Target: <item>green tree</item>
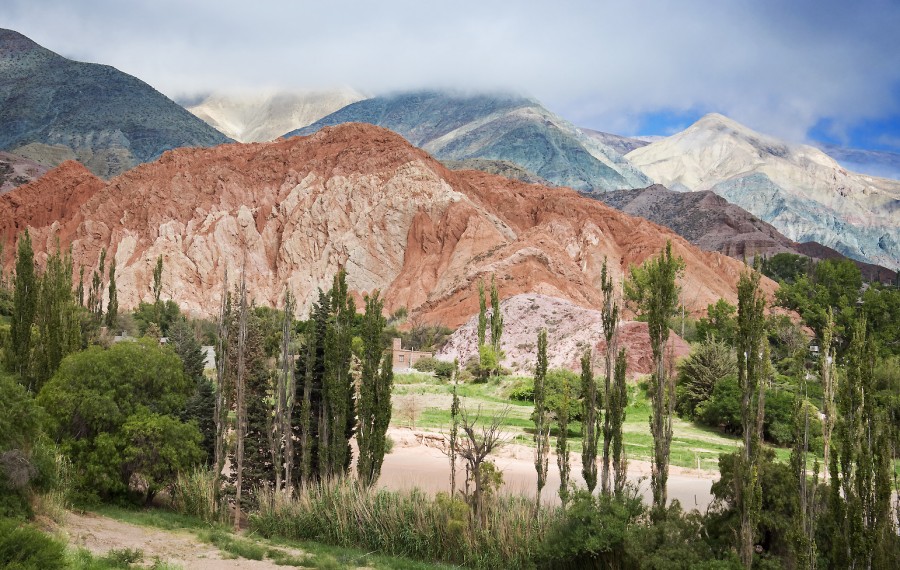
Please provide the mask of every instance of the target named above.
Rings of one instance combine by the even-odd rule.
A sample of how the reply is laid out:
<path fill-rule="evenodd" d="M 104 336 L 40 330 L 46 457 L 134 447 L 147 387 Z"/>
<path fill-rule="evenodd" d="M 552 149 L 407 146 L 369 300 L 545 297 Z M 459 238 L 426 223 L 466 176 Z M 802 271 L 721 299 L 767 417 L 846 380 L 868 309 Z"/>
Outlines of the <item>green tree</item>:
<path fill-rule="evenodd" d="M 900 548 L 891 518 L 891 490 L 890 474 L 892 463 L 887 415 L 875 397 L 874 374 L 875 348 L 867 337 L 867 328 L 864 317 L 854 323 L 850 345 L 847 352 L 846 374 L 839 378 L 837 398 L 838 419 L 835 428 L 836 444 L 832 447 L 830 505 L 834 522 L 831 543 L 831 564 L 835 567 L 860 568 L 888 568 L 900 552 Z"/>
<path fill-rule="evenodd" d="M 534 411 L 533 415 L 535 427 L 535 466 L 537 473 L 537 505 L 540 505 L 540 501 L 542 490 L 546 483 L 548 470 L 549 456 L 549 441 L 550 429 L 549 412 L 546 401 L 547 351 L 547 329 L 541 329 L 538 334 L 537 346 L 538 352 L 535 370 L 534 389 Z"/>
<path fill-rule="evenodd" d="M 697 345 L 690 355 L 679 363 L 679 373 L 676 391 L 677 395 L 677 409 L 679 413 L 686 417 L 693 419 L 697 417 L 697 409 L 712 397 L 715 386 L 725 377 L 736 374 L 736 361 L 731 348 L 726 345 L 724 341 L 713 338 Z"/>
<path fill-rule="evenodd" d="M 319 433 L 320 463 L 325 468 L 321 474 L 328 478 L 344 475 L 348 472 L 351 459 L 350 441 L 354 435 L 356 423 L 353 412 L 353 384 L 350 372 L 351 348 L 355 310 L 354 302 L 348 291 L 346 281 L 346 272 L 342 270 L 335 276 L 330 295 L 330 317 L 325 337 L 325 356 L 324 379 L 322 392 L 324 414 L 321 419 L 325 429 Z"/>
<path fill-rule="evenodd" d="M 55 374 L 39 393 L 37 401 L 49 415 L 49 434 L 60 443 L 61 450 L 72 462 L 74 484 L 86 496 L 110 498 L 127 496 L 133 475 L 139 474 L 140 465 L 129 459 L 126 450 L 130 443 L 122 427 L 136 416 L 147 413 L 177 418 L 192 390 L 192 384 L 184 375 L 181 363 L 173 351 L 150 341 L 116 343 L 109 350 L 97 346 L 66 356 Z M 190 457 L 199 457 L 199 436 L 196 427 L 189 425 L 194 434 L 188 440 L 171 442 L 172 445 L 183 445 Z M 167 481 L 157 480 L 158 485 L 164 485 Z"/>
<path fill-rule="evenodd" d="M 30 391 L 34 392 L 36 388 L 30 380 L 30 372 L 32 341 L 32 327 L 34 322 L 39 290 L 39 284 L 35 275 L 34 258 L 30 235 L 27 229 L 19 240 L 16 261 L 16 272 L 14 286 L 14 306 L 10 329 L 10 351 L 7 361 L 7 366 L 10 371 L 15 373 Z"/>
<path fill-rule="evenodd" d="M 162 290 L 163 260 L 162 254 L 157 259 L 153 272 L 153 280 L 152 291 L 155 304 L 159 304 Z"/>
<path fill-rule="evenodd" d="M 668 321 L 676 312 L 680 289 L 675 283 L 684 269 L 684 261 L 678 257 L 673 257 L 671 241 L 667 241 L 666 247 L 660 255 L 647 261 L 641 267 L 632 267 L 630 279 L 625 282 L 625 297 L 635 305 L 635 312 L 647 321 L 654 366 L 650 393 L 652 405 L 650 423 L 654 446 L 651 468 L 651 483 L 654 506 L 659 513 L 664 513 L 667 500 L 668 468 L 672 437 L 672 418 L 675 402 L 674 386 L 665 353 L 669 335 Z"/>
<path fill-rule="evenodd" d="M 106 325 L 113 331 L 117 325 L 118 311 L 118 304 L 115 278 L 116 266 L 116 261 L 113 257 L 109 271 L 108 300 L 107 310 L 105 318 Z"/>
<path fill-rule="evenodd" d="M 195 425 L 182 422 L 170 415 L 157 414 L 141 409 L 126 420 L 122 427 L 120 437 L 125 446 L 121 453 L 124 469 L 133 474 L 141 477 L 146 485 L 145 502 L 149 503 L 158 492 L 174 482 L 179 472 L 183 472 L 202 462 L 203 453 L 200 447 L 201 437 Z"/>
<path fill-rule="evenodd" d="M 362 326 L 363 354 L 359 390 L 358 410 L 359 426 L 357 437 L 359 452 L 357 468 L 359 478 L 363 485 L 369 486 L 378 481 L 385 452 L 386 434 L 391 415 L 391 401 L 390 394 L 393 377 L 391 353 L 385 353 L 386 344 L 383 333 L 386 321 L 383 315 L 383 303 L 377 291 L 372 296 L 365 296 L 365 313 Z"/>
<path fill-rule="evenodd" d="M 181 416 L 182 421 L 195 423 L 202 435 L 201 446 L 204 452 L 204 461 L 212 461 L 214 455 L 216 431 L 215 426 L 215 399 L 214 386 L 205 376 L 205 356 L 192 328 L 184 317 L 180 317 L 170 326 L 168 342 L 182 362 L 184 374 L 194 384 L 194 389 Z"/>
<path fill-rule="evenodd" d="M 609 407 L 613 398 L 611 385 L 614 373 L 614 362 L 617 353 L 618 339 L 619 304 L 616 298 L 612 279 L 608 272 L 607 261 L 605 256 L 601 271 L 601 291 L 603 295 L 603 303 L 601 309 L 601 320 L 606 346 L 605 358 L 606 372 L 604 380 L 603 403 L 607 410 L 603 422 L 603 464 L 601 478 L 601 486 L 603 493 L 608 495 L 610 491 L 610 451 L 613 438 L 613 420 Z M 593 433 L 584 432 L 585 437 L 593 436 Z M 593 491 L 593 486 L 589 484 L 589 490 Z M 599 415 L 597 418 L 599 426 Z"/>
<path fill-rule="evenodd" d="M 485 290 L 483 280 L 480 280 L 478 285 L 479 301 L 478 333 L 478 348 L 486 344 L 486 338 L 487 322 Z"/>
<path fill-rule="evenodd" d="M 39 280 L 40 290 L 34 319 L 39 333 L 34 343 L 31 385 L 35 391 L 39 391 L 45 381 L 53 375 L 65 356 L 81 348 L 81 326 L 79 312 L 72 294 L 72 263 L 70 254 L 63 257 L 58 247 L 48 258 L 45 269 Z"/>
<path fill-rule="evenodd" d="M 700 318 L 697 324 L 697 335 L 700 340 L 708 340 L 717 339 L 723 342 L 728 346 L 734 346 L 737 329 L 737 324 L 736 317 L 737 307 L 720 298 L 715 304 L 708 305 L 707 310 L 707 316 Z"/>
<path fill-rule="evenodd" d="M 559 395 L 553 410 L 558 430 L 556 446 L 557 456 L 557 464 L 560 474 L 559 495 L 564 508 L 568 500 L 570 472 L 571 468 L 569 454 L 568 432 L 572 406 L 576 400 L 574 396 L 575 391 L 567 376 L 563 376 L 563 380 Z"/>
<path fill-rule="evenodd" d="M 491 287 L 491 309 L 492 309 L 490 321 L 491 329 L 491 344 L 498 361 L 502 359 L 501 340 L 503 329 L 503 317 L 500 305 L 499 293 L 494 276 L 492 274 Z"/>
<path fill-rule="evenodd" d="M 588 348 L 581 357 L 582 416 L 581 420 L 582 426 L 582 472 L 588 491 L 592 493 L 597 483 L 597 455 L 600 432 L 600 420 L 597 384 L 592 369 L 591 352 Z M 604 491 L 608 494 L 608 488 Z"/>
<path fill-rule="evenodd" d="M 613 476 L 613 487 L 616 497 L 622 498 L 625 489 L 627 470 L 627 461 L 624 448 L 623 427 L 626 416 L 626 410 L 628 403 L 628 396 L 626 380 L 627 364 L 626 348 L 621 348 L 616 358 L 614 377 L 607 413 L 611 419 L 611 449 Z"/>
<path fill-rule="evenodd" d="M 738 315 L 737 319 L 738 383 L 741 390 L 741 422 L 743 438 L 739 465 L 735 479 L 735 495 L 740 513 L 741 521 L 739 537 L 739 551 L 744 568 L 751 568 L 754 555 L 754 539 L 759 517 L 762 492 L 758 475 L 765 406 L 765 388 L 769 372 L 768 351 L 765 332 L 765 296 L 759 288 L 759 272 L 743 272 L 738 283 Z"/>

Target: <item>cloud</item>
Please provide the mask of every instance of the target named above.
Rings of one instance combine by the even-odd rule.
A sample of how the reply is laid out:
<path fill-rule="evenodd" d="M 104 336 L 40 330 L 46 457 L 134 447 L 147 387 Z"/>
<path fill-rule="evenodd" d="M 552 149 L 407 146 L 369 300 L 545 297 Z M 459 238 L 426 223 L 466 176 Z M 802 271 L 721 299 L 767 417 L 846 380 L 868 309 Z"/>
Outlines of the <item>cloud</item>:
<path fill-rule="evenodd" d="M 577 124 L 629 134 L 638 132 L 649 114 L 686 115 L 718 111 L 763 131 L 799 141 L 824 118 L 836 129 L 847 128 L 858 122 L 900 112 L 897 87 L 900 83 L 900 6 L 889 0 L 855 2 L 766 0 L 750 2 L 614 2 L 590 0 L 539 2 L 383 0 L 379 2 L 264 0 L 253 3 L 223 0 L 121 2 L 116 0 L 6 0 L 0 26 L 16 29 L 52 50 L 77 59 L 106 63 L 139 77 L 174 98 L 207 91 L 349 86 L 371 93 L 421 87 L 516 90 L 533 96 Z"/>

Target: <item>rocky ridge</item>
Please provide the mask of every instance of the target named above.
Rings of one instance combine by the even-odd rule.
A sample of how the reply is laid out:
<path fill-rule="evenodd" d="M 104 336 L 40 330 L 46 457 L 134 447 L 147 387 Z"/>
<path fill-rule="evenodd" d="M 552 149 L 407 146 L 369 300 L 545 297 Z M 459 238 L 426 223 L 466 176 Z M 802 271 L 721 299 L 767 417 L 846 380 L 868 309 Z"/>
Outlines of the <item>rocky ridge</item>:
<path fill-rule="evenodd" d="M 255 302 L 278 307 L 285 285 L 295 293 L 303 313 L 311 306 L 319 288 L 327 288 L 339 267 L 347 268 L 350 288 L 358 294 L 381 289 L 389 312 L 403 306 L 426 322 L 440 322 L 455 328 L 478 310 L 477 282 L 496 275 L 503 298 L 522 293 L 546 294 L 586 307 L 598 306 L 600 265 L 608 257 L 613 278 L 620 279 L 628 267 L 658 253 L 669 239 L 688 265 L 684 284 L 688 310 L 697 313 L 722 296 L 734 303 L 736 281 L 744 266 L 731 258 L 701 251 L 666 228 L 624 214 L 565 188 L 547 188 L 474 171 L 452 172 L 396 134 L 371 125 L 353 124 L 323 129 L 312 136 L 264 143 L 178 149 L 104 183 L 75 163 L 64 164 L 37 181 L 0 196 L 0 231 L 6 239 L 29 226 L 39 261 L 58 242 L 72 249 L 75 263 L 92 272 L 103 247 L 117 260 L 118 303 L 124 310 L 149 299 L 155 258 L 164 256 L 163 294 L 193 313 L 214 314 L 221 298 L 226 267 L 232 286 L 241 267 L 246 264 L 248 287 Z M 765 280 L 766 291 L 773 292 L 774 284 Z"/>
<path fill-rule="evenodd" d="M 326 126 L 352 122 L 365 122 L 393 130 L 439 159 L 458 161 L 472 159 L 508 161 L 553 184 L 585 191 L 603 191 L 612 189 L 642 187 L 650 184 L 649 179 L 616 151 L 597 140 L 586 135 L 569 123 L 546 109 L 535 100 L 509 94 L 460 94 L 436 91 L 420 91 L 371 98 L 352 104 L 302 129 L 290 132 L 286 136 L 310 134 Z"/>
<path fill-rule="evenodd" d="M 760 134 L 732 120 L 717 114 L 710 114 L 680 133 L 632 151 L 625 156 L 655 181 L 675 190 L 710 190 L 774 226 L 790 239 L 799 242 L 817 241 L 852 258 L 896 269 L 900 266 L 900 182 L 849 172 L 819 149 L 802 145 L 790 145 L 772 137 Z"/>
<path fill-rule="evenodd" d="M 230 140 L 142 81 L 110 66 L 72 61 L 42 47 L 15 31 L 0 29 L 0 150 L 7 150 L 47 166 L 55 166 L 67 160 L 78 160 L 96 174 L 105 177 L 121 173 L 140 163 L 154 160 L 168 149 L 189 146 L 213 146 Z"/>

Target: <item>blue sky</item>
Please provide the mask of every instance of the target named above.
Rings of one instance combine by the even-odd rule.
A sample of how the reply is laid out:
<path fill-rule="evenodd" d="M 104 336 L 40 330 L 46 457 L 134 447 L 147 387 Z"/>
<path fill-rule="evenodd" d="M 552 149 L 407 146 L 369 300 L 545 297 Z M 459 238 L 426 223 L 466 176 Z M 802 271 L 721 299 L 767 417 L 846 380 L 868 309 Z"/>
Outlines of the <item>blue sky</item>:
<path fill-rule="evenodd" d="M 4 0 L 0 23 L 67 57 L 113 65 L 146 81 L 174 99 L 214 91 L 244 91 L 349 86 L 371 93 L 421 88 L 513 91 L 530 95 L 579 126 L 626 134 L 671 134 L 708 112 L 720 112 L 760 131 L 794 141 L 821 140 L 847 146 L 900 152 L 900 2 L 888 0 L 837 1 L 833 0 L 659 1 L 554 0 L 544 1 L 459 0 L 444 3 L 409 0 L 351 1 L 269 0 L 253 3 L 235 0 Z"/>

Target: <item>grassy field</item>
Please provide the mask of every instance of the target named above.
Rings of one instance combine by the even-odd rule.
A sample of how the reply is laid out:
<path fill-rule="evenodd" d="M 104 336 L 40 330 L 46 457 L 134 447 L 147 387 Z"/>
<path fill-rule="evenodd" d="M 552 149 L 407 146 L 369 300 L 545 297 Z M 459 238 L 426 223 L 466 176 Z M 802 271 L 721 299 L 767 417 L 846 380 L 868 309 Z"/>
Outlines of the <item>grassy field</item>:
<path fill-rule="evenodd" d="M 408 427 L 412 424 L 409 414 L 410 407 L 418 407 L 418 412 L 414 423 L 417 428 L 446 430 L 450 424 L 451 385 L 427 374 L 410 373 L 395 375 L 393 426 Z M 532 445 L 533 423 L 531 419 L 534 404 L 509 399 L 509 394 L 517 383 L 518 379 L 502 377 L 482 384 L 460 384 L 458 390 L 462 405 L 471 411 L 481 408 L 482 417 L 489 417 L 503 410 L 508 409 L 503 425 L 510 434 L 512 443 Z M 740 445 L 739 438 L 729 436 L 713 429 L 675 418 L 671 457 L 671 464 L 683 467 L 717 470 L 719 454 L 735 451 Z M 652 453 L 652 439 L 649 428 L 650 402 L 644 393 L 636 385 L 629 388 L 629 401 L 624 428 L 626 451 L 630 459 L 650 461 Z M 574 422 L 570 427 L 570 444 L 574 452 L 581 452 L 580 423 Z M 787 461 L 790 455 L 790 449 L 774 447 L 777 459 Z M 409 401 L 416 402 L 416 406 L 410 406 Z"/>

